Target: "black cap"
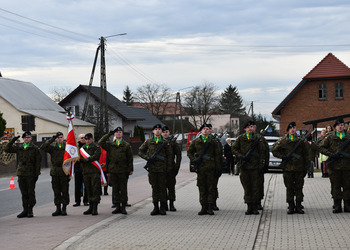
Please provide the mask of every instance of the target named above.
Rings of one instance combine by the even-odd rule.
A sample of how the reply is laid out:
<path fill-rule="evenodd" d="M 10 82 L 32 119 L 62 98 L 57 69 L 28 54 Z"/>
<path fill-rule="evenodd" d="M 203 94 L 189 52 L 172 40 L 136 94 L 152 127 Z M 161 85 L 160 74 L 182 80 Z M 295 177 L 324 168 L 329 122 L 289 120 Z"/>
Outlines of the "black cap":
<path fill-rule="evenodd" d="M 335 122 L 333 127 L 335 128 L 336 126 L 337 125 L 345 122 L 344 121 L 342 118 L 337 118 Z"/>
<path fill-rule="evenodd" d="M 153 126 L 152 130 L 156 129 L 157 128 L 162 129 L 162 128 L 161 124 L 157 124 Z"/>
<path fill-rule="evenodd" d="M 163 132 L 169 130 L 170 130 L 167 126 L 163 126 L 162 129 Z"/>
<path fill-rule="evenodd" d="M 255 122 L 252 120 L 248 120 L 244 125 L 243 127 L 244 129 L 249 126 L 254 125 L 255 125 Z"/>
<path fill-rule="evenodd" d="M 27 136 L 31 136 L 31 132 L 27 131 L 23 133 L 22 138 L 25 138 Z"/>
<path fill-rule="evenodd" d="M 123 131 L 124 130 L 120 127 L 118 127 L 113 131 L 115 132 L 119 131 Z"/>
<path fill-rule="evenodd" d="M 89 139 L 93 138 L 93 135 L 91 133 L 88 133 L 85 135 L 85 139 Z"/>
<path fill-rule="evenodd" d="M 57 138 L 59 136 L 63 136 L 63 133 L 61 132 L 57 132 L 56 134 Z"/>
<path fill-rule="evenodd" d="M 212 124 L 208 123 L 208 127 L 211 128 L 212 128 Z"/>
<path fill-rule="evenodd" d="M 289 131 L 289 129 L 296 126 L 296 124 L 293 120 L 293 122 L 290 122 L 287 127 L 286 131 Z"/>
<path fill-rule="evenodd" d="M 209 124 L 205 123 L 200 127 L 199 131 L 200 131 L 205 127 L 206 127 L 210 128 Z"/>

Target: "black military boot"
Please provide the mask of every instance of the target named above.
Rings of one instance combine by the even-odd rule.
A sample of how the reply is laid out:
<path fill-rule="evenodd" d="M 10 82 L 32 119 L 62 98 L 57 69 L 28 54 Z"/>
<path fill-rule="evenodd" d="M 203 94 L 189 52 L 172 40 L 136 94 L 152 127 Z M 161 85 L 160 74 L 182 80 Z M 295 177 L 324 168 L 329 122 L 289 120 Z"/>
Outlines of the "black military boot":
<path fill-rule="evenodd" d="M 302 209 L 301 201 L 296 201 L 295 213 L 302 214 L 304 214 L 304 211 Z"/>
<path fill-rule="evenodd" d="M 166 205 L 168 203 L 164 202 L 161 202 L 159 212 L 160 215 L 166 215 L 166 209 L 165 211 Z"/>
<path fill-rule="evenodd" d="M 126 207 L 126 203 L 122 203 L 122 204 L 120 209 L 122 214 L 127 214 L 127 212 L 125 208 Z"/>
<path fill-rule="evenodd" d="M 208 214 L 207 209 L 208 211 L 208 206 L 206 205 L 202 205 L 201 211 L 197 213 L 199 214 L 197 215 L 203 215 Z"/>
<path fill-rule="evenodd" d="M 82 213 L 85 215 L 87 215 L 92 214 L 93 206 L 93 202 L 90 202 L 89 207 L 90 208 Z"/>
<path fill-rule="evenodd" d="M 258 207 L 258 203 L 252 203 L 252 214 L 257 215 L 259 215 Z"/>
<path fill-rule="evenodd" d="M 116 203 L 115 206 L 116 209 L 112 211 L 112 214 L 117 214 L 122 212 L 121 209 L 120 203 Z"/>
<path fill-rule="evenodd" d="M 244 213 L 247 215 L 251 215 L 253 210 L 252 209 L 252 203 L 247 203 L 247 211 Z"/>
<path fill-rule="evenodd" d="M 213 210 L 215 211 L 219 211 L 219 209 L 217 205 L 216 200 L 213 205 Z"/>
<path fill-rule="evenodd" d="M 67 216 L 67 210 L 66 212 L 67 205 L 63 204 L 62 207 L 62 211 L 61 215 L 63 216 Z"/>
<path fill-rule="evenodd" d="M 28 211 L 27 216 L 28 218 L 32 218 L 34 216 L 33 213 L 33 206 L 32 205 L 28 205 Z"/>
<path fill-rule="evenodd" d="M 98 215 L 98 209 L 97 211 L 98 205 L 98 203 L 97 202 L 93 202 L 92 211 L 92 213 L 90 214 L 94 215 Z"/>
<path fill-rule="evenodd" d="M 167 202 L 165 202 L 165 211 L 169 211 L 169 208 Z"/>
<path fill-rule="evenodd" d="M 287 214 L 294 214 L 295 206 L 295 205 L 294 201 L 289 201 L 288 204 L 289 205 L 288 208 Z"/>
<path fill-rule="evenodd" d="M 208 204 L 208 207 L 207 211 L 209 215 L 214 215 L 213 206 L 213 204 Z"/>
<path fill-rule="evenodd" d="M 154 208 L 152 212 L 149 214 L 153 216 L 155 215 L 158 215 L 159 213 L 159 206 L 158 202 L 153 202 L 154 206 Z"/>
<path fill-rule="evenodd" d="M 334 206 L 333 213 L 340 213 L 342 212 L 341 201 L 343 200 L 339 199 L 336 199 L 338 200 L 334 200 Z"/>
<path fill-rule="evenodd" d="M 170 200 L 169 203 L 169 207 L 170 211 L 177 211 L 175 207 L 174 206 L 174 201 Z"/>
<path fill-rule="evenodd" d="M 52 216 L 57 216 L 62 214 L 61 207 L 60 203 L 59 205 L 56 205 L 56 211 L 52 213 Z"/>
<path fill-rule="evenodd" d="M 18 213 L 17 218 L 22 218 L 27 217 L 28 213 L 28 205 L 23 205 L 23 210 L 19 215 Z"/>
<path fill-rule="evenodd" d="M 349 213 L 350 211 L 350 200 L 344 200 L 344 212 Z"/>

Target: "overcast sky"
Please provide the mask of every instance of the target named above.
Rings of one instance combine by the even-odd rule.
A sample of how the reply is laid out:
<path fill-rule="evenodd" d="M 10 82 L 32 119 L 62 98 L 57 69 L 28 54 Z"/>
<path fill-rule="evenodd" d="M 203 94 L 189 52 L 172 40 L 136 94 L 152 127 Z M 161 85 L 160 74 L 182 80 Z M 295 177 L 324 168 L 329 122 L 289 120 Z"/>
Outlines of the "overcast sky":
<path fill-rule="evenodd" d="M 122 33 L 128 33 L 123 36 L 109 37 L 106 42 L 107 86 L 108 91 L 122 99 L 124 89 L 128 85 L 134 93 L 139 86 L 153 83 L 164 84 L 175 91 L 209 82 L 217 86 L 218 91 L 223 91 L 230 84 L 237 87 L 246 104 L 254 101 L 254 113 L 270 114 L 274 109 L 314 66 L 315 66 L 330 52 L 350 67 L 350 1 L 324 0 L 313 1 L 301 0 L 286 1 L 282 0 L 239 1 L 233 0 L 194 0 L 190 1 L 178 0 L 49 0 L 17 0 L 9 1 L 1 0 L 0 17 L 1 72 L 3 77 L 32 82 L 44 92 L 48 94 L 53 87 L 70 87 L 74 89 L 80 84 L 88 84 L 95 54 L 101 36 L 106 37 Z M 99 86 L 99 69 L 95 74 L 94 86 Z"/>

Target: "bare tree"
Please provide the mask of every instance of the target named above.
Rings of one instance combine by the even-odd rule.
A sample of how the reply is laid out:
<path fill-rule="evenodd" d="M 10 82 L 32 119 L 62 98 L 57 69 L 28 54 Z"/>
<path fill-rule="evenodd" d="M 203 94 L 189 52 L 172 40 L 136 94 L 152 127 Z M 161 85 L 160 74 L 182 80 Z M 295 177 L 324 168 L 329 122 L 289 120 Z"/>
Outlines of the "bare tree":
<path fill-rule="evenodd" d="M 61 101 L 72 92 L 72 89 L 69 87 L 66 86 L 62 87 L 53 87 L 50 92 L 50 98 L 57 103 L 59 103 Z"/>
<path fill-rule="evenodd" d="M 168 104 L 172 97 L 169 91 L 171 89 L 164 85 L 154 84 L 147 84 L 137 88 L 137 91 L 134 96 L 135 100 L 139 102 L 146 108 L 154 115 L 158 117 L 164 114 L 166 110 Z"/>
<path fill-rule="evenodd" d="M 197 129 L 202 124 L 208 122 L 212 114 L 218 110 L 218 97 L 215 93 L 215 85 L 209 82 L 205 82 L 200 86 L 196 86 L 190 91 L 185 94 L 184 102 L 187 112 L 191 118 L 194 125 Z"/>

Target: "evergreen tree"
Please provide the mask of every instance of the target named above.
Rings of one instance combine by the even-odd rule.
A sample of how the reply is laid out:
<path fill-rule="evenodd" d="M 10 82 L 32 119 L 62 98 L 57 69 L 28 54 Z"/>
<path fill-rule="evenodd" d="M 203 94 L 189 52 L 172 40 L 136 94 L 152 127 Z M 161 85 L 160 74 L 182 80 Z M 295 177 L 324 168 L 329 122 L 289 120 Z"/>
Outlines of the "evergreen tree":
<path fill-rule="evenodd" d="M 124 93 L 123 98 L 123 103 L 124 103 L 129 106 L 132 106 L 133 102 L 134 102 L 131 90 L 130 89 L 127 85 L 126 88 L 123 92 Z"/>
<path fill-rule="evenodd" d="M 140 135 L 139 127 L 136 125 L 134 127 L 134 133 L 133 137 L 139 137 Z"/>
<path fill-rule="evenodd" d="M 228 114 L 235 114 L 242 115 L 245 113 L 245 109 L 243 106 L 243 101 L 241 96 L 240 96 L 236 87 L 234 87 L 230 84 L 221 95 L 221 97 L 219 101 L 219 109 L 221 113 Z"/>
<path fill-rule="evenodd" d="M 145 140 L 144 128 L 143 127 L 139 127 L 139 132 L 141 141 L 144 142 Z"/>
<path fill-rule="evenodd" d="M 0 136 L 1 134 L 0 138 L 2 137 L 6 128 L 6 123 L 7 123 L 5 119 L 3 117 L 3 113 L 0 112 Z"/>

